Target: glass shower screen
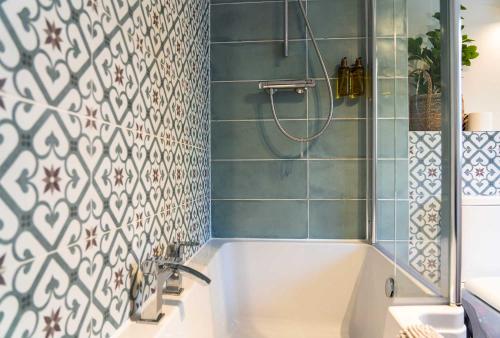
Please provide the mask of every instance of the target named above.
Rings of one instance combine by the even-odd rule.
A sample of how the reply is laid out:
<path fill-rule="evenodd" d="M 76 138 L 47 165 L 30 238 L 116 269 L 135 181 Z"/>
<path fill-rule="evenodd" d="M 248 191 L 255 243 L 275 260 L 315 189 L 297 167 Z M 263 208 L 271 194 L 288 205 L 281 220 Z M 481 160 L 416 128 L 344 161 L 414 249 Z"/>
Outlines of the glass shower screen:
<path fill-rule="evenodd" d="M 450 299 L 450 240 L 453 220 L 448 216 L 451 212 L 452 177 L 450 160 L 451 124 L 449 116 L 451 112 L 449 75 L 450 63 L 446 56 L 449 51 L 449 36 L 442 36 L 450 30 L 445 29 L 450 1 L 430 0 L 376 0 L 374 4 L 375 18 L 371 34 L 375 51 L 376 76 L 373 120 L 375 149 L 373 153 L 374 207 L 374 226 L 373 241 L 377 248 L 394 260 L 394 277 L 396 284 L 396 297 L 398 301 L 412 303 L 417 299 L 421 302 L 448 303 Z M 415 288 L 413 281 L 417 280 L 422 288 Z"/>

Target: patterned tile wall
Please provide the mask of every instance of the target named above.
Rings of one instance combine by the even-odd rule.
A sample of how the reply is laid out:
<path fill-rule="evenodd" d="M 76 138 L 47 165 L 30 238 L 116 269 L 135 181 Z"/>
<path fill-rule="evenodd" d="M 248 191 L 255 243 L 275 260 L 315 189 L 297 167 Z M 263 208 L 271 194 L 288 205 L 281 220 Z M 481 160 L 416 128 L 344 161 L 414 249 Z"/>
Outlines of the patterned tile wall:
<path fill-rule="evenodd" d="M 441 145 L 441 132 L 423 131 L 411 131 L 409 137 L 409 224 L 408 260 L 411 266 L 428 280 L 436 284 L 441 281 L 441 228 L 440 224 L 442 173 L 441 160 L 442 156 Z"/>
<path fill-rule="evenodd" d="M 6 0 L 0 2 L 0 337 L 109 337 L 140 306 L 143 293 L 155 292 L 143 280 L 137 268 L 141 261 L 174 240 L 206 241 L 210 237 L 209 56 L 209 6 L 207 0 L 144 0 L 26 1 Z"/>
<path fill-rule="evenodd" d="M 432 282 L 437 283 L 441 280 L 440 262 L 441 250 L 441 231 L 440 222 L 441 198 L 441 133 L 433 131 L 425 132 L 409 132 L 409 140 L 410 166 L 409 164 L 410 214 L 409 230 L 410 234 L 409 257 L 410 265 Z M 500 132 L 463 132 L 463 166 L 462 170 L 463 194 L 471 196 L 483 196 L 500 195 Z"/>
<path fill-rule="evenodd" d="M 488 196 L 495 195 L 500 196 L 500 132 L 464 132 L 463 136 L 464 140 L 463 145 L 463 170 L 462 174 L 463 184 L 463 192 L 465 195 L 478 196 Z"/>
<path fill-rule="evenodd" d="M 301 136 L 311 135 L 319 130 L 325 122 L 329 107 L 329 100 L 324 78 L 315 52 L 305 33 L 304 23 L 296 1 L 290 1 L 289 16 L 290 49 L 288 58 L 283 56 L 283 1 L 229 0 L 214 0 L 211 5 L 212 141 L 212 220 L 214 237 L 315 238 L 366 239 L 366 144 L 367 98 L 334 100 L 334 121 L 319 139 L 308 144 L 295 143 L 283 136 L 273 121 L 268 93 L 258 89 L 258 82 L 263 80 L 315 78 L 318 86 L 303 96 L 288 91 L 276 93 L 276 109 L 285 126 L 294 134 Z M 365 0 L 315 0 L 303 1 L 316 36 L 334 87 L 337 66 L 344 55 L 352 62 L 361 55 L 366 62 L 366 49 Z"/>

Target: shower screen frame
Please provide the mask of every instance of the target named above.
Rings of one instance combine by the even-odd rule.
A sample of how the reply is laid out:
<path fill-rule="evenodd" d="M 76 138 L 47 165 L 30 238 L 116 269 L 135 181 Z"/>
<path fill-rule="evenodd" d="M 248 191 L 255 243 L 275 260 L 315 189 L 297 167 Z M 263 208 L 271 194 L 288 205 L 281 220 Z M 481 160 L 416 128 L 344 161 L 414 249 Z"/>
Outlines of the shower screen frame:
<path fill-rule="evenodd" d="M 377 193 L 380 188 L 377 181 L 378 163 L 378 121 L 379 113 L 378 109 L 379 99 L 377 41 L 377 0 L 367 0 L 368 26 L 368 46 L 370 62 L 372 95 L 369 102 L 371 114 L 368 119 L 371 145 L 368 146 L 370 157 L 368 196 L 369 204 L 367 210 L 368 241 L 392 260 L 397 268 L 401 268 L 437 294 L 437 298 L 433 300 L 426 298 L 421 301 L 432 303 L 446 303 L 459 306 L 461 302 L 461 201 L 462 136 L 461 63 L 461 31 L 460 0 L 440 0 L 442 43 L 441 60 L 449 60 L 441 63 L 442 87 L 442 125 L 441 129 L 442 141 L 442 196 L 441 223 L 445 225 L 441 234 L 443 272 L 444 285 L 447 285 L 447 290 L 439 295 L 439 290 L 418 273 L 404 264 L 398 263 L 396 257 L 381 246 L 377 237 L 378 204 Z"/>

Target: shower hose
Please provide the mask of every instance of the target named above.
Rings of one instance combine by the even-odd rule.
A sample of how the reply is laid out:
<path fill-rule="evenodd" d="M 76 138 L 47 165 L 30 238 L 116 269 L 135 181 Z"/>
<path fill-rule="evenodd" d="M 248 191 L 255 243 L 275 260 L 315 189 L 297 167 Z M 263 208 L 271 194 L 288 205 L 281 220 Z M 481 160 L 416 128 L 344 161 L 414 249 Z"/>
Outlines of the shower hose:
<path fill-rule="evenodd" d="M 325 78 L 327 84 L 328 92 L 330 100 L 330 109 L 327 121 L 319 131 L 315 134 L 311 136 L 302 138 L 290 134 L 282 125 L 277 116 L 274 101 L 274 95 L 276 91 L 275 89 L 269 90 L 270 100 L 273 116 L 276 123 L 279 129 L 285 136 L 294 141 L 301 142 L 309 142 L 319 137 L 323 134 L 330 124 L 332 120 L 333 116 L 333 105 L 334 101 L 331 83 L 330 82 L 327 69 L 322 56 L 315 37 L 310 25 L 308 18 L 301 0 L 298 1 L 300 9 L 305 21 L 307 29 L 310 35 L 314 48 L 316 52 L 322 68 Z"/>

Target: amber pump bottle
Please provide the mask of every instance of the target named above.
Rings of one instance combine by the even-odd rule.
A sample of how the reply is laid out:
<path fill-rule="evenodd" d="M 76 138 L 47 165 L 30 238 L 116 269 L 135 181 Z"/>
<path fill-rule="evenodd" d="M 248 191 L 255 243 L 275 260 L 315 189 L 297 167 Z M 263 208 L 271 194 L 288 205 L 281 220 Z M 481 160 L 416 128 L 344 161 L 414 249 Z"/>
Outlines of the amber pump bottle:
<path fill-rule="evenodd" d="M 365 72 L 361 57 L 358 57 L 355 62 L 355 64 L 351 66 L 350 73 L 350 82 L 349 80 L 350 86 L 349 93 L 351 98 L 356 98 L 364 95 L 365 91 Z"/>
<path fill-rule="evenodd" d="M 344 57 L 341 61 L 341 62 L 340 66 L 338 70 L 337 77 L 336 95 L 337 99 L 344 97 L 349 95 L 349 91 L 350 85 L 349 83 L 351 78 L 350 73 L 351 70 L 348 65 L 347 57 Z"/>

